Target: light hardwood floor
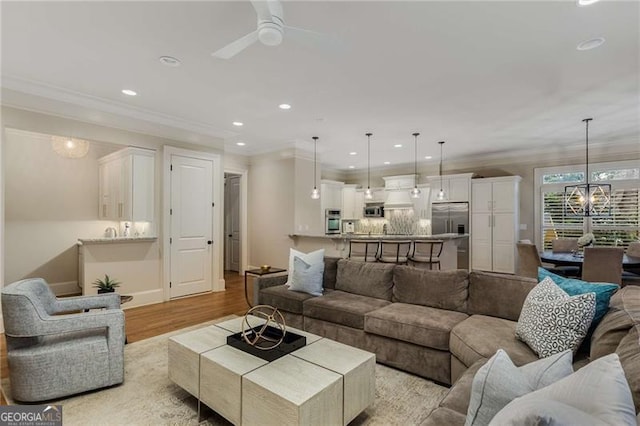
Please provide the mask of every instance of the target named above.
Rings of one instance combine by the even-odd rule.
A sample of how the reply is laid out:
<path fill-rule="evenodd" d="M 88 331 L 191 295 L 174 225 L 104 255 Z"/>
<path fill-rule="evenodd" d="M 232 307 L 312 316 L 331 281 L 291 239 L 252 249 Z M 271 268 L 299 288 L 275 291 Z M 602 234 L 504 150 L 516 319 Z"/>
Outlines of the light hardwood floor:
<path fill-rule="evenodd" d="M 225 271 L 226 291 L 187 297 L 157 304 L 133 308 L 125 310 L 125 325 L 128 342 L 132 343 L 141 340 L 232 314 L 243 315 L 248 308 L 244 294 L 244 277 L 235 272 Z M 4 335 L 0 337 L 0 378 L 8 377 L 8 367 Z M 249 279 L 248 295 L 252 295 L 251 279 Z M 6 401 L 0 395 L 0 405 L 6 405 Z"/>

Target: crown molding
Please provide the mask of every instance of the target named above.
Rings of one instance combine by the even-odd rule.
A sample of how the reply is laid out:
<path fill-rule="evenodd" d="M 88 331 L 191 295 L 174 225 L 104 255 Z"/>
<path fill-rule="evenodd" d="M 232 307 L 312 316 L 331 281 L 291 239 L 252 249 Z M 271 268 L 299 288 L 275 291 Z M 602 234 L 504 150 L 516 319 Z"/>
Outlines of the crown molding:
<path fill-rule="evenodd" d="M 46 114 L 59 115 L 59 110 L 49 102 L 34 106 L 34 99 L 21 99 L 20 94 L 25 94 L 59 102 L 88 110 L 93 110 L 169 127 L 218 138 L 228 138 L 236 136 L 235 133 L 217 128 L 206 123 L 181 118 L 129 105 L 124 103 L 89 95 L 40 82 L 12 76 L 2 76 L 2 88 L 15 92 L 8 103 L 3 93 L 2 105 L 29 109 Z M 87 122 L 87 117 L 79 114 L 75 115 L 66 108 L 66 116 Z M 134 131 L 139 131 L 139 129 L 130 129 Z"/>

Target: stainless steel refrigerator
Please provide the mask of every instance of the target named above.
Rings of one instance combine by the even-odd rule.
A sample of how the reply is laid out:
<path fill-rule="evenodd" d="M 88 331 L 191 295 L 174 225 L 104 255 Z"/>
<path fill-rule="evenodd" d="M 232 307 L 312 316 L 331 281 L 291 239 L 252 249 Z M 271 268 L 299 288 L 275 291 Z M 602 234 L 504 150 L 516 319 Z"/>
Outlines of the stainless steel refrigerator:
<path fill-rule="evenodd" d="M 469 202 L 452 202 L 448 203 L 432 203 L 432 225 L 432 235 L 453 233 L 460 234 L 467 234 L 469 230 Z M 458 252 L 458 269 L 469 269 L 469 237 L 460 240 L 457 248 Z"/>

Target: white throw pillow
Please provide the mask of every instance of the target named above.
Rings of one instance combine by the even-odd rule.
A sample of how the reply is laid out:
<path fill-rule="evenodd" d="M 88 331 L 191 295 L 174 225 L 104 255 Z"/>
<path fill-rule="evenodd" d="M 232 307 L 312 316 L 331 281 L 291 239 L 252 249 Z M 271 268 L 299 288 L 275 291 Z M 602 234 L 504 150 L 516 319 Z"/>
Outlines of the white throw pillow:
<path fill-rule="evenodd" d="M 319 296 L 323 295 L 323 282 L 324 262 L 321 263 L 309 264 L 296 255 L 294 261 L 294 267 L 291 276 L 291 281 L 289 286 L 289 290 L 308 293 L 312 295 Z"/>
<path fill-rule="evenodd" d="M 572 365 L 573 357 L 571 350 L 518 367 L 514 365 L 505 351 L 500 349 L 478 371 L 474 377 L 472 385 L 471 396 L 465 426 L 487 425 L 498 412 L 515 398 L 541 388 L 573 373 Z"/>
<path fill-rule="evenodd" d="M 494 426 L 511 425 L 585 425 L 605 424 L 610 425 L 636 425 L 636 416 L 632 396 L 617 354 L 613 353 L 592 362 L 570 375 L 548 386 L 514 400 L 502 409 L 489 424 Z"/>
<path fill-rule="evenodd" d="M 524 303 L 516 328 L 516 337 L 525 342 L 539 357 L 543 358 L 568 349 L 576 351 L 585 337 L 595 314 L 596 300 L 596 294 L 591 292 L 574 296 L 570 296 L 553 282 L 548 276 L 530 291 Z"/>
<path fill-rule="evenodd" d="M 290 249 L 290 252 L 288 268 L 288 276 L 286 284 L 287 286 L 291 283 L 294 267 L 294 258 L 297 256 L 308 264 L 313 265 L 319 263 L 324 263 L 324 249 L 317 250 L 313 252 L 308 253 L 304 253 L 294 249 Z"/>

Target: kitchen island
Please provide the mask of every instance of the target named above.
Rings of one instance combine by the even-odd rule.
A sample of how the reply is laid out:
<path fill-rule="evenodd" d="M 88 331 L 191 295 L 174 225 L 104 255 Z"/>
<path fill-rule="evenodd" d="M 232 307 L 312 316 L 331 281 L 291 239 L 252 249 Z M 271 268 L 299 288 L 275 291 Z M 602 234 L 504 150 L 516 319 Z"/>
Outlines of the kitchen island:
<path fill-rule="evenodd" d="M 349 253 L 349 242 L 353 239 L 379 241 L 408 240 L 412 241 L 419 240 L 440 240 L 444 241 L 443 249 L 440 257 L 441 267 L 442 270 L 458 269 L 458 246 L 464 241 L 468 240 L 470 234 L 461 234 L 453 233 L 429 235 L 401 235 L 367 234 L 347 233 L 349 234 L 318 235 L 292 234 L 288 236 L 293 240 L 295 250 L 308 252 L 324 248 L 326 256 L 342 257 L 346 258 Z"/>

